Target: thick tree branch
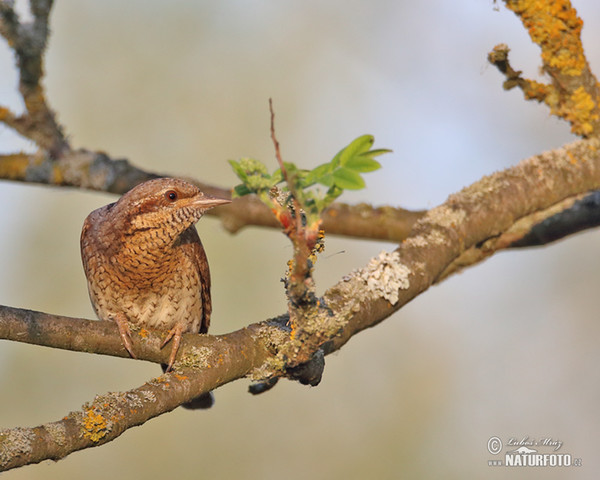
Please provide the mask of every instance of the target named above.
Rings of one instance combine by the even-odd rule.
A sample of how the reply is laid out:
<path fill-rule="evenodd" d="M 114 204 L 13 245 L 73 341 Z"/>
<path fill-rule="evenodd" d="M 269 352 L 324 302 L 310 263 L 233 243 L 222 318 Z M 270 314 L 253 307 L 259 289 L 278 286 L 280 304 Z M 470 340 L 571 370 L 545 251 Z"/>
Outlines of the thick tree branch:
<path fill-rule="evenodd" d="M 532 219 L 534 223 L 523 225 L 510 240 L 508 248 L 520 248 L 544 245 L 554 242 L 567 236 L 588 229 L 600 226 L 600 189 L 587 194 L 583 194 L 567 199 L 559 204 L 561 209 L 555 213 L 552 208 L 547 210 L 549 214 Z M 562 209 L 565 205 L 567 209 Z"/>
<path fill-rule="evenodd" d="M 57 460 L 75 451 L 104 444 L 118 437 L 129 428 L 140 425 L 158 415 L 172 410 L 184 402 L 193 399 L 201 392 L 209 391 L 232 380 L 246 376 L 270 354 L 270 339 L 280 330 L 275 323 L 263 322 L 220 337 L 193 335 L 186 336 L 186 356 L 195 358 L 195 367 L 181 367 L 177 372 L 163 375 L 127 392 L 116 392 L 98 396 L 79 411 L 69 413 L 60 420 L 32 428 L 0 429 L 0 471 L 49 459 Z M 115 326 L 107 322 L 91 321 L 62 317 L 24 310 L 0 307 L 0 330 L 2 337 L 8 332 L 18 338 L 28 337 L 30 343 L 57 343 L 68 349 L 88 351 L 93 345 L 99 353 L 127 355 L 123 348 L 117 345 L 119 341 Z M 163 362 L 167 359 L 156 354 L 157 349 L 148 357 Z M 148 345 L 136 344 L 136 348 L 142 346 L 143 353 L 150 352 Z M 151 344 L 157 348 L 159 339 L 152 339 Z M 88 335 L 96 340 L 88 341 Z M 78 332 L 70 336 L 71 331 Z"/>
<path fill-rule="evenodd" d="M 362 269 L 350 273 L 325 292 L 316 315 L 306 322 L 311 335 L 303 341 L 302 350 L 319 355 L 337 351 L 355 334 L 384 320 L 434 283 L 447 276 L 449 266 L 470 249 L 506 234 L 539 211 L 544 219 L 549 209 L 566 210 L 574 196 L 600 188 L 600 141 L 577 141 L 560 149 L 529 158 L 513 168 L 489 176 L 453 195 L 442 205 L 429 211 L 415 226 L 410 236 L 392 253 L 382 253 Z M 91 404 L 59 421 L 32 429 L 19 428 L 0 432 L 0 468 L 10 468 L 51 458 L 59 458 L 75 450 L 105 443 L 126 430 L 222 384 L 249 375 L 258 380 L 289 376 L 303 358 L 292 364 L 282 353 L 295 347 L 284 319 L 261 322 L 224 336 L 185 335 L 175 373 L 163 376 L 127 393 L 102 395 Z M 0 337 L 62 348 L 125 356 L 116 327 L 107 323 L 78 320 L 5 307 L 0 310 Z M 166 354 L 157 349 L 161 339 L 143 330 L 133 335 L 135 348 L 141 358 L 164 363 Z"/>
<path fill-rule="evenodd" d="M 499 236 L 492 237 L 485 241 L 472 247 L 464 252 L 449 265 L 440 276 L 436 283 L 441 281 L 450 275 L 484 260 L 493 254 L 504 249 L 531 247 L 545 245 L 553 242 L 583 230 L 600 226 L 600 191 L 596 190 L 590 193 L 581 194 L 566 198 L 562 201 L 547 208 L 521 218 Z"/>

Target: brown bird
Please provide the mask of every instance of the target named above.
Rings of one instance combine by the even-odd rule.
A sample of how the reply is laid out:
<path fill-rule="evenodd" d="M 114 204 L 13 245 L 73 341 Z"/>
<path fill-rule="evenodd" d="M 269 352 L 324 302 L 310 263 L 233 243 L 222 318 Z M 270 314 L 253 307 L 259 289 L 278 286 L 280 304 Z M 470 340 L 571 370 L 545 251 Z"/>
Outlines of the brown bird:
<path fill-rule="evenodd" d="M 157 330 L 167 334 L 161 348 L 173 340 L 168 365 L 162 365 L 165 372 L 172 368 L 184 333 L 207 333 L 211 314 L 210 273 L 206 255 L 194 225 L 208 209 L 231 201 L 203 194 L 195 185 L 178 179 L 162 178 L 142 183 L 123 195 L 118 201 L 95 210 L 84 221 L 81 237 L 81 253 L 91 302 L 99 319 L 116 322 L 124 346 L 134 359 L 130 326 Z M 212 406 L 212 396 L 204 395 L 185 405 L 189 408 L 206 408 Z"/>

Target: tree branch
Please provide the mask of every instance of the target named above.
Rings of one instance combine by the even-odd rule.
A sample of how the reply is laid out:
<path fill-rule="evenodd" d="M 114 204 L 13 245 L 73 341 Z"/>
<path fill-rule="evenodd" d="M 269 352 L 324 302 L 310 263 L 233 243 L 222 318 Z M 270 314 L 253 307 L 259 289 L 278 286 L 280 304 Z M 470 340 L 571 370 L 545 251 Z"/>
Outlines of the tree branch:
<path fill-rule="evenodd" d="M 302 347 L 319 356 L 338 350 L 357 333 L 379 323 L 448 274 L 448 267 L 470 249 L 504 235 L 539 211 L 544 218 L 552 207 L 557 211 L 568 210 L 572 198 L 585 192 L 600 189 L 600 140 L 577 141 L 560 149 L 529 158 L 514 167 L 487 177 L 453 195 L 442 205 L 429 211 L 414 227 L 410 236 L 393 253 L 382 253 L 363 268 L 350 273 L 329 289 L 320 300 L 317 314 L 307 321 L 313 334 Z M 174 373 L 162 376 L 126 393 L 104 395 L 60 421 L 30 429 L 22 428 L 0 431 L 0 468 L 6 469 L 51 458 L 60 458 L 72 451 L 101 444 L 115 438 L 126 430 L 220 385 L 245 376 L 268 381 L 281 376 L 293 376 L 294 366 L 281 352 L 289 351 L 291 339 L 283 317 L 278 320 L 267 320 L 223 336 L 185 335 Z M 4 307 L 0 309 L 0 338 L 83 351 L 125 356 L 116 327 L 109 323 L 87 321 Z M 160 338 L 146 331 L 133 333 L 134 347 L 143 359 L 163 363 L 167 354 L 159 350 Z"/>
<path fill-rule="evenodd" d="M 163 375 L 127 392 L 116 392 L 98 396 L 79 411 L 71 412 L 60 420 L 32 428 L 0 429 L 0 471 L 49 459 L 57 460 L 77 450 L 101 445 L 115 439 L 128 429 L 142 424 L 154 417 L 172 410 L 181 404 L 230 381 L 246 376 L 270 354 L 269 342 L 279 330 L 275 322 L 263 322 L 220 337 L 186 335 L 186 356 L 197 359 L 194 367 L 180 367 L 178 372 Z M 0 336 L 25 339 L 30 343 L 48 344 L 53 343 L 72 350 L 89 351 L 95 343 L 96 353 L 126 356 L 127 352 L 119 346 L 118 333 L 114 325 L 105 322 L 76 319 L 5 307 L 0 307 Z M 149 345 L 156 347 L 154 353 L 145 356 L 158 362 L 164 356 L 158 353 L 159 339 L 154 337 L 149 344 L 137 343 L 145 355 L 153 350 Z M 88 335 L 98 340 L 88 341 Z"/>
<path fill-rule="evenodd" d="M 133 165 L 127 159 L 112 159 L 103 153 L 84 150 L 64 152 L 60 158 L 53 158 L 43 153 L 29 154 L 24 153 L 0 155 L 0 178 L 17 181 L 57 186 L 70 186 L 119 194 L 123 194 L 139 183 L 154 178 L 172 175 L 145 171 Z M 335 203 L 324 212 L 323 226 L 329 234 L 334 234 L 367 239 L 393 241 L 398 242 L 406 238 L 415 221 L 423 215 L 425 211 L 411 211 L 400 208 L 386 207 L 375 207 L 365 204 L 353 206 L 340 203 Z M 206 215 L 214 215 L 221 219 L 225 228 L 234 234 L 244 227 L 250 225 L 274 228 L 280 228 L 271 211 L 255 196 L 246 196 L 235 200 L 225 208 L 216 208 L 208 211 Z M 231 198 L 230 190 L 207 184 L 194 179 L 186 178 L 206 193 L 223 198 Z"/>
<path fill-rule="evenodd" d="M 44 149 L 52 156 L 56 157 L 69 147 L 61 127 L 57 122 L 54 114 L 46 103 L 44 88 L 41 83 L 44 71 L 43 64 L 43 56 L 46 48 L 49 32 L 48 19 L 52 4 L 52 0 L 31 0 L 30 5 L 33 21 L 29 23 L 20 22 L 12 3 L 6 0 L 1 0 L 0 5 L 0 33 L 8 42 L 14 50 L 19 70 L 19 89 L 25 104 L 26 113 L 20 116 L 16 115 L 8 109 L 0 106 L 0 120 L 23 136 L 35 142 L 40 148 Z"/>
<path fill-rule="evenodd" d="M 504 0 L 507 8 L 519 16 L 534 43 L 540 46 L 544 72 L 550 76 L 551 84 L 545 84 L 521 77 L 521 72 L 513 69 L 510 65 L 508 59 L 509 48 L 503 44 L 496 46 L 488 56 L 489 62 L 496 66 L 506 77 L 503 87 L 507 90 L 518 87 L 523 91 L 525 98 L 544 102 L 551 108 L 551 113 L 570 122 L 572 133 L 579 136 L 588 137 L 600 135 L 600 87 L 587 62 L 581 40 L 582 21 L 568 0 L 557 2 L 553 0 L 530 1 Z"/>
<path fill-rule="evenodd" d="M 450 275 L 484 260 L 493 254 L 501 250 L 546 245 L 583 230 L 600 226 L 600 190 L 589 193 L 581 194 L 566 198 L 562 201 L 547 208 L 521 218 L 502 234 L 491 238 L 465 251 L 449 265 L 440 276 L 436 283 L 441 281 Z"/>

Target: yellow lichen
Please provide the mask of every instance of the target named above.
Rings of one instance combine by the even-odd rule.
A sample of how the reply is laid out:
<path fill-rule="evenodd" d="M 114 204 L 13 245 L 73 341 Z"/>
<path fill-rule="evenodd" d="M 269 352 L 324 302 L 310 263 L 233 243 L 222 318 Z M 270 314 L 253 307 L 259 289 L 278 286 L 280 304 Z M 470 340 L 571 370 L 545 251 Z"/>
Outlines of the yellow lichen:
<path fill-rule="evenodd" d="M 560 74 L 572 76 L 579 76 L 585 67 L 586 63 L 580 36 L 583 22 L 577 15 L 576 11 L 568 0 L 520 0 L 516 1 L 506 0 L 507 7 L 519 15 L 532 40 L 542 48 L 542 58 L 546 66 L 552 69 L 556 69 Z"/>
<path fill-rule="evenodd" d="M 103 416 L 97 413 L 93 409 L 89 409 L 86 416 L 84 417 L 83 422 L 84 431 L 83 433 L 86 438 L 88 438 L 94 442 L 97 442 L 101 439 L 108 433 L 108 429 L 107 422 Z"/>
<path fill-rule="evenodd" d="M 588 87 L 590 74 L 581 40 L 581 34 L 583 23 L 569 0 L 505 0 L 506 6 L 520 17 L 532 40 L 541 47 L 544 70 L 552 76 L 553 84 L 549 87 L 530 80 L 525 81 L 521 86 L 527 99 L 543 100 L 550 108 L 551 113 L 570 122 L 572 133 L 585 137 L 593 134 L 600 119 L 597 102 L 595 101 L 596 91 L 593 87 Z"/>
<path fill-rule="evenodd" d="M 64 177 L 62 169 L 59 165 L 55 164 L 54 164 L 52 168 L 52 178 L 54 183 L 58 184 L 62 184 L 64 181 Z"/>
<path fill-rule="evenodd" d="M 545 100 L 546 101 L 553 91 L 552 86 L 541 83 L 533 80 L 527 81 L 523 90 L 527 100 L 535 99 L 539 101 Z"/>
<path fill-rule="evenodd" d="M 599 117 L 590 113 L 597 107 L 591 96 L 584 88 L 585 87 L 581 86 L 571 95 L 571 101 L 573 102 L 575 110 L 579 111 L 588 118 L 596 119 Z"/>
<path fill-rule="evenodd" d="M 2 155 L 0 159 L 0 177 L 6 179 L 21 180 L 25 178 L 26 171 L 29 165 L 29 159 L 27 155 L 23 153 L 16 154 Z"/>
<path fill-rule="evenodd" d="M 553 109 L 552 112 L 568 120 L 572 125 L 571 131 L 575 134 L 584 136 L 589 135 L 593 132 L 594 127 L 591 123 L 598 121 L 599 117 L 597 111 L 597 107 L 591 95 L 587 92 L 583 86 L 579 86 L 567 99 L 566 104 Z"/>

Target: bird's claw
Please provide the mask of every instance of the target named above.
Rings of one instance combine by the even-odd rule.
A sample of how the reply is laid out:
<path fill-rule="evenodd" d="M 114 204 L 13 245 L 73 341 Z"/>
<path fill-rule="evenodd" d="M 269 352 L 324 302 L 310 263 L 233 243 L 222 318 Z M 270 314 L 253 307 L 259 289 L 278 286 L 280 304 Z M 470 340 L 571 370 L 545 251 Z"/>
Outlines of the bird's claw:
<path fill-rule="evenodd" d="M 123 345 L 133 359 L 137 358 L 133 351 L 133 348 L 131 336 L 131 331 L 127 319 L 122 315 L 116 315 L 112 318 L 117 325 L 122 342 Z"/>
<path fill-rule="evenodd" d="M 166 372 L 172 371 L 172 367 L 175 362 L 176 356 L 180 346 L 182 337 L 182 328 L 178 325 L 169 331 L 166 337 L 161 346 L 162 349 L 172 338 L 173 342 L 171 352 L 167 366 Z"/>

